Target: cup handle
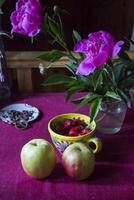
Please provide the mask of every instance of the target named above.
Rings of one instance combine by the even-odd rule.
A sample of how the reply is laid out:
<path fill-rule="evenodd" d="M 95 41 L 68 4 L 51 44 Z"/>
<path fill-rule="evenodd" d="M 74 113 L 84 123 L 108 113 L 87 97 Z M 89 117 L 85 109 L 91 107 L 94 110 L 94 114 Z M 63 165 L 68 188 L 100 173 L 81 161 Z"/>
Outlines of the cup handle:
<path fill-rule="evenodd" d="M 95 155 L 97 153 L 102 149 L 102 144 L 101 140 L 97 137 L 93 137 L 89 139 L 88 142 L 89 145 Z M 90 145 L 91 144 L 93 143 L 95 145 L 95 149 L 93 149 Z"/>

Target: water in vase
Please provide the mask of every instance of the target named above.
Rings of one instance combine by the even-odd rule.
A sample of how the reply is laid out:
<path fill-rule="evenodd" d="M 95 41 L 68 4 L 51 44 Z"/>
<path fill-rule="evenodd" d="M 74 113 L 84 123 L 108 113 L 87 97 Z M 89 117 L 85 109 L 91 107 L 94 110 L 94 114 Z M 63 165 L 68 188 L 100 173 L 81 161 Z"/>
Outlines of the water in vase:
<path fill-rule="evenodd" d="M 113 105 L 110 105 L 110 106 L 106 108 L 106 107 L 99 111 L 99 112 L 96 119 L 97 126 L 97 130 L 103 133 L 112 134 L 119 132 L 121 128 L 124 121 L 125 116 L 126 112 L 127 109 L 125 104 L 123 103 L 125 102 L 119 102 Z"/>

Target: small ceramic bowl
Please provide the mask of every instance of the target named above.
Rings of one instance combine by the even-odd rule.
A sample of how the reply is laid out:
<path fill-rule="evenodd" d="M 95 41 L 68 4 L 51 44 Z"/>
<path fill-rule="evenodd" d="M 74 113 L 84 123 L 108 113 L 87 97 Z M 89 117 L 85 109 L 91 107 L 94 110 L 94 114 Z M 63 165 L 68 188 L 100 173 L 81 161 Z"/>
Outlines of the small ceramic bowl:
<path fill-rule="evenodd" d="M 90 119 L 91 118 L 87 116 L 82 114 L 74 113 L 66 113 L 68 114 L 63 114 L 56 116 L 49 121 L 48 126 L 48 130 L 50 134 L 52 141 L 55 146 L 61 153 L 71 144 L 75 142 L 83 142 L 90 145 L 91 143 L 94 144 L 95 148 L 91 149 L 93 150 L 93 153 L 95 153 L 99 152 L 102 146 L 101 140 L 99 138 L 95 137 L 93 137 L 94 132 L 96 127 L 96 124 L 94 120 L 91 124 L 90 130 L 91 129 L 88 133 L 83 135 L 77 136 L 66 136 L 61 134 L 63 133 L 59 133 L 55 132 L 53 126 L 57 123 L 58 123 L 64 119 L 74 119 L 81 118 L 79 119 L 84 120 L 85 123 L 89 123 Z"/>

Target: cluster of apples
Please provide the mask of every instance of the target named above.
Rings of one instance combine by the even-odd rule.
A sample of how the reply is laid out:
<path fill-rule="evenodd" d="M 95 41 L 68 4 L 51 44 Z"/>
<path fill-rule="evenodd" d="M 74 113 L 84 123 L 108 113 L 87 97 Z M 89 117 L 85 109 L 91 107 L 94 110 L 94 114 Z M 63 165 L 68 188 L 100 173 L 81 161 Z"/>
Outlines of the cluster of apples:
<path fill-rule="evenodd" d="M 56 155 L 53 146 L 47 141 L 43 139 L 33 139 L 27 143 L 22 147 L 21 154 L 21 160 L 22 166 L 27 175 L 39 179 L 43 179 L 49 176 L 53 171 L 55 167 L 56 163 Z M 87 147 L 84 143 L 77 142 L 70 145 L 66 148 L 62 155 L 62 164 L 67 174 L 72 178 L 76 180 L 83 180 L 89 177 L 92 173 L 94 169 L 95 165 L 95 157 L 91 149 Z"/>
<path fill-rule="evenodd" d="M 60 121 L 54 125 L 54 131 L 59 134 L 61 134 L 67 136 L 78 136 L 86 134 L 91 130 L 88 127 L 87 129 L 87 125 L 84 120 L 79 119 L 81 118 L 66 119 L 67 118 L 63 119 L 64 120 Z"/>

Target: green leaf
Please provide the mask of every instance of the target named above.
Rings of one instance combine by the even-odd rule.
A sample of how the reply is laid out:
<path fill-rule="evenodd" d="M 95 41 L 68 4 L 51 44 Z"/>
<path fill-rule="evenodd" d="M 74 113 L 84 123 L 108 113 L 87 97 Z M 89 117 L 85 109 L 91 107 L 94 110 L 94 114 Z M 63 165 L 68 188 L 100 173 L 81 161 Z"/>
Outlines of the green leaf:
<path fill-rule="evenodd" d="M 89 103 L 89 101 L 90 95 L 88 95 L 90 94 L 86 95 L 80 98 L 73 100 L 72 102 L 77 105 L 78 109 L 79 108 L 84 105 L 88 103 Z"/>
<path fill-rule="evenodd" d="M 85 90 L 91 92 L 93 89 L 93 85 L 92 87 L 91 82 L 89 78 L 84 76 L 79 76 L 75 77 L 75 79 L 71 82 L 69 83 L 68 88 L 71 88 L 73 86 L 82 88 L 82 90 Z"/>
<path fill-rule="evenodd" d="M 120 52 L 118 54 L 119 57 L 126 60 L 130 60 L 130 59 L 127 53 L 122 50 L 120 50 Z"/>
<path fill-rule="evenodd" d="M 121 84 L 121 88 L 129 88 L 134 87 L 134 75 L 132 74 L 133 75 L 129 75 L 126 79 L 122 80 Z"/>
<path fill-rule="evenodd" d="M 126 104 L 129 108 L 131 108 L 130 95 L 131 94 L 126 93 L 122 90 L 121 89 L 117 89 L 118 92 L 121 97 L 121 98 Z"/>
<path fill-rule="evenodd" d="M 79 53 L 81 61 L 85 58 L 85 55 L 83 53 Z"/>
<path fill-rule="evenodd" d="M 57 74 L 58 75 L 53 75 L 47 78 L 43 83 L 44 86 L 53 85 L 60 84 L 64 84 L 65 83 L 66 84 L 70 82 L 70 80 L 71 82 L 73 78 L 65 75 Z"/>
<path fill-rule="evenodd" d="M 49 13 L 45 12 L 42 25 L 41 30 L 42 33 L 43 31 L 43 34 L 47 35 L 47 31 L 49 31 L 49 27 L 47 22 L 48 20 L 48 14 Z"/>
<path fill-rule="evenodd" d="M 131 84 L 131 87 L 134 87 L 134 75 L 132 75 L 126 79 L 126 83 L 130 86 Z"/>
<path fill-rule="evenodd" d="M 75 75 L 75 73 L 73 67 L 67 64 L 65 64 L 65 66 L 68 70 L 69 71 L 74 75 Z"/>
<path fill-rule="evenodd" d="M 105 95 L 105 96 L 113 98 L 119 100 L 121 100 L 120 96 L 114 92 L 112 91 L 107 91 Z"/>
<path fill-rule="evenodd" d="M 103 73 L 105 73 L 105 75 L 104 75 L 106 80 L 107 80 L 108 83 L 110 81 L 113 86 L 116 86 L 117 84 L 117 83 L 115 79 L 115 76 L 113 68 L 113 64 L 112 61 L 109 60 L 109 65 L 106 65 L 103 69 Z"/>
<path fill-rule="evenodd" d="M 58 41 L 64 42 L 64 36 L 62 30 L 61 32 L 61 28 L 59 24 L 51 18 L 49 16 L 48 19 L 48 23 L 49 27 L 53 34 L 54 32 L 55 36 L 60 40 Z"/>
<path fill-rule="evenodd" d="M 65 66 L 71 73 L 75 75 L 76 69 L 78 64 L 73 60 L 71 60 L 66 64 L 65 65 Z"/>
<path fill-rule="evenodd" d="M 97 98 L 93 100 L 90 102 L 90 109 L 89 113 L 90 119 L 90 123 L 94 120 L 98 113 L 101 105 L 102 99 L 103 98 Z"/>
<path fill-rule="evenodd" d="M 93 91 L 94 85 L 91 77 L 87 76 L 89 77 L 83 76 L 78 76 L 77 79 L 80 85 L 86 86 L 85 87 L 85 89 L 89 91 Z"/>
<path fill-rule="evenodd" d="M 54 62 L 59 60 L 60 58 L 64 56 L 64 53 L 61 51 L 55 49 L 53 50 L 44 52 L 42 55 L 38 56 L 38 58 L 39 58 L 46 61 L 50 62 Z"/>
<path fill-rule="evenodd" d="M 113 72 L 113 67 L 110 67 L 111 77 L 112 82 L 114 86 L 117 86 L 117 83 L 115 77 L 114 70 Z"/>
<path fill-rule="evenodd" d="M 77 81 L 76 77 L 73 77 L 72 81 L 69 82 L 67 86 L 68 90 L 69 89 L 74 86 L 77 86 L 78 85 L 78 81 Z"/>
<path fill-rule="evenodd" d="M 79 33 L 75 30 L 73 30 L 72 39 L 73 37 L 74 44 L 81 40 L 81 37 Z"/>
<path fill-rule="evenodd" d="M 134 60 L 129 60 L 126 64 L 126 68 L 129 70 L 133 71 L 134 69 Z"/>
<path fill-rule="evenodd" d="M 79 108 L 84 105 L 90 102 L 99 97 L 101 96 L 97 94 L 89 94 L 87 95 L 86 95 L 80 98 L 73 100 L 72 102 L 78 106 L 78 108 Z"/>
<path fill-rule="evenodd" d="M 72 96 L 76 93 L 84 90 L 83 86 L 79 85 L 77 85 L 70 87 L 67 91 L 66 101 L 68 101 L 70 99 L 71 99 Z"/>
<path fill-rule="evenodd" d="M 89 102 L 90 102 L 96 99 L 97 98 L 102 98 L 102 95 L 97 94 L 93 93 L 91 94 L 90 95 Z"/>
<path fill-rule="evenodd" d="M 113 62 L 113 71 L 115 78 L 115 79 L 117 82 L 121 80 L 123 77 L 125 73 L 126 68 L 128 61 L 124 62 L 124 60 L 122 59 L 115 59 Z"/>
<path fill-rule="evenodd" d="M 98 70 L 97 69 L 93 75 L 94 88 L 94 92 L 96 90 L 99 85 L 101 85 L 102 81 L 102 71 L 103 70 L 99 69 Z"/>

